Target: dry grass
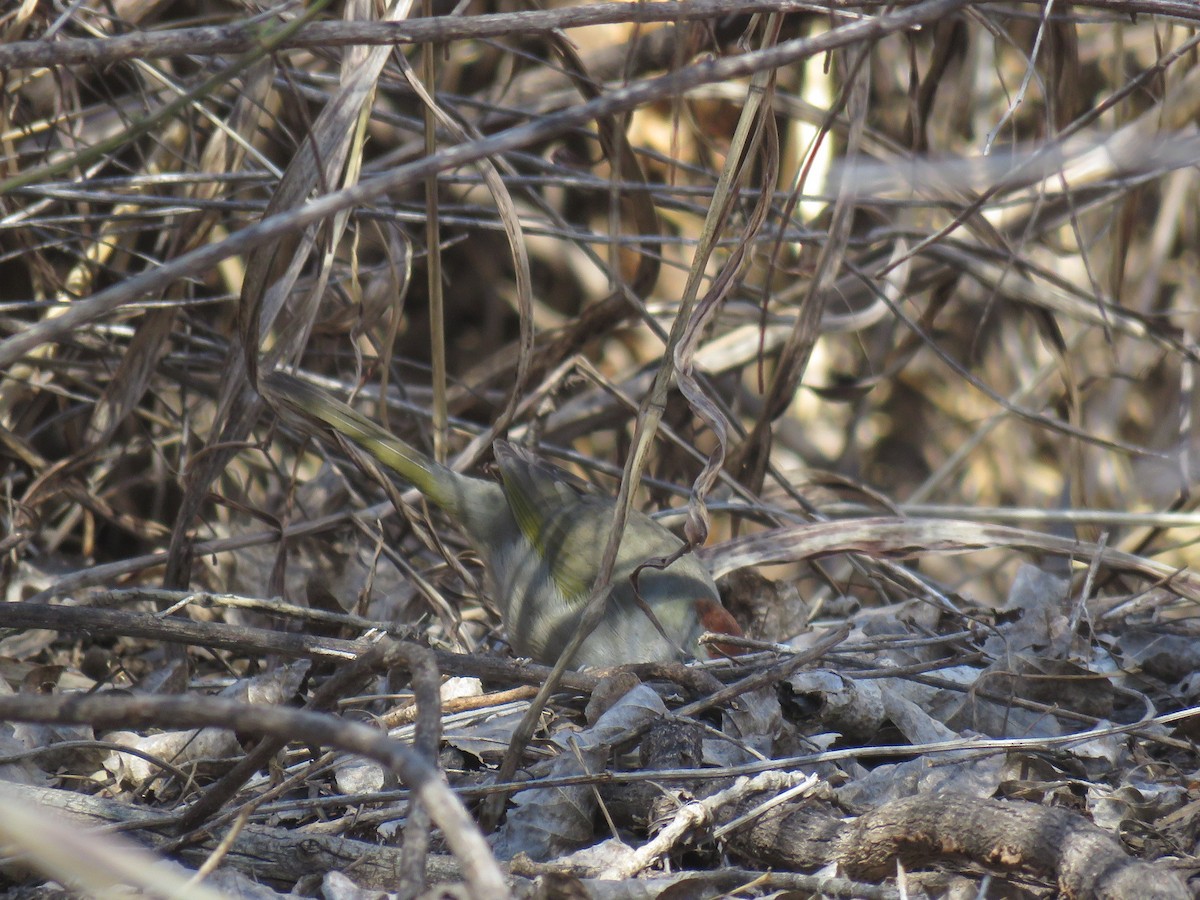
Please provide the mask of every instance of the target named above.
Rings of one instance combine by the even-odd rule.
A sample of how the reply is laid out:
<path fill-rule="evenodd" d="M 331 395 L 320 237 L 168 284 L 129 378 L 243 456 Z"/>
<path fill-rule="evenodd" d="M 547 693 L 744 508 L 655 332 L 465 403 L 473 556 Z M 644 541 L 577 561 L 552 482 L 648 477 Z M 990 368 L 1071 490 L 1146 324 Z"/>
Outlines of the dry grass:
<path fill-rule="evenodd" d="M 724 2 L 564 5 L 538 11 L 482 6 L 400 9 L 390 21 L 368 2 L 266 10 L 184 4 L 23 5 L 0 16 L 0 416 L 4 494 L 3 575 L 9 602 L 163 610 L 190 591 L 284 600 L 291 608 L 198 598 L 171 607 L 205 625 L 255 625 L 351 640 L 381 622 L 449 651 L 482 652 L 499 637 L 473 562 L 452 524 L 412 506 L 398 517 L 373 482 L 278 423 L 252 388 L 258 369 L 294 364 L 420 444 L 463 466 L 486 470 L 492 437 L 507 433 L 615 493 L 632 446 L 649 441 L 640 506 L 691 508 L 687 528 L 718 572 L 753 566 L 770 581 L 731 582 L 727 601 L 757 639 L 798 646 L 846 618 L 877 647 L 830 667 L 969 663 L 997 690 L 1044 703 L 1053 727 L 930 710 L 949 735 L 1044 736 L 1196 708 L 1199 688 L 1182 648 L 1157 661 L 1149 635 L 1186 649 L 1197 634 L 1194 390 L 1200 263 L 1200 91 L 1195 6 L 1184 2 L 813 4 Z M 1105 825 L 1096 797 L 1134 784 L 1167 798 L 1142 823 L 1165 837 L 1146 858 L 1195 854 L 1188 778 L 1198 769 L 1186 718 L 1119 741 L 1104 771 L 1089 762 L 1071 802 Z M 159 640 L 93 624 L 91 633 L 17 631 L 0 641 L 7 682 L 36 690 L 48 664 L 64 666 L 56 691 L 100 681 L 130 687 L 180 662 Z M 269 650 L 253 641 L 204 653 L 197 634 L 189 658 L 206 687 L 271 670 Z M 1141 698 L 1085 709 L 1076 676 Z M 1023 797 L 1054 805 L 1063 773 L 1045 771 Z M 922 743 L 893 718 L 860 743 Z M 959 636 L 912 656 L 882 638 Z M 1026 562 L 1072 580 L 1028 593 Z M 149 800 L 190 798 L 194 786 L 167 779 Z M 779 734 L 814 730 L 792 719 L 758 749 L 782 757 Z M 53 771 L 92 774 L 77 762 Z"/>

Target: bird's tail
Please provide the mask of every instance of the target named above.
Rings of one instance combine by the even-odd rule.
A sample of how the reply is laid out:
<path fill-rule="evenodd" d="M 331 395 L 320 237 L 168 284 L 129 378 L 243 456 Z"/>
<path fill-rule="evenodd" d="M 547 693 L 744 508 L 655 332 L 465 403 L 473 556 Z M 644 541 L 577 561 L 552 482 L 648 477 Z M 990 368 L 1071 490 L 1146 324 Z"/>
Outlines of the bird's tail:
<path fill-rule="evenodd" d="M 262 377 L 259 387 L 260 393 L 277 411 L 328 437 L 339 435 L 349 440 L 418 489 L 429 500 L 454 515 L 462 493 L 454 488 L 462 476 L 443 466 L 314 385 L 281 371 L 274 371 Z"/>

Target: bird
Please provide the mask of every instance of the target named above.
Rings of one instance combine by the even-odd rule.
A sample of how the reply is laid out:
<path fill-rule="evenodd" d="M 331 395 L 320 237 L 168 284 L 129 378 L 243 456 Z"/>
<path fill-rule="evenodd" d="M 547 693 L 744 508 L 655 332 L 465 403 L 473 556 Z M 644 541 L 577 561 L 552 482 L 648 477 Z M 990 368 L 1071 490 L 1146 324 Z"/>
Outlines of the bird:
<path fill-rule="evenodd" d="M 278 369 L 260 377 L 259 392 L 277 413 L 334 443 L 345 438 L 418 491 L 459 525 L 482 559 L 510 646 L 517 655 L 548 665 L 554 664 L 580 625 L 582 613 L 597 578 L 616 503 L 611 497 L 580 490 L 565 471 L 506 441 L 496 440 L 493 449 L 500 477 L 498 482 L 461 474 L 442 465 L 310 382 Z M 741 636 L 740 626 L 723 605 L 710 573 L 670 530 L 638 510 L 629 512 L 611 579 L 611 589 L 603 616 L 569 663 L 574 669 L 603 668 L 635 663 L 666 662 L 736 652 L 731 646 L 702 646 L 698 640 L 705 632 Z M 661 568 L 642 564 L 673 557 L 669 565 Z"/>

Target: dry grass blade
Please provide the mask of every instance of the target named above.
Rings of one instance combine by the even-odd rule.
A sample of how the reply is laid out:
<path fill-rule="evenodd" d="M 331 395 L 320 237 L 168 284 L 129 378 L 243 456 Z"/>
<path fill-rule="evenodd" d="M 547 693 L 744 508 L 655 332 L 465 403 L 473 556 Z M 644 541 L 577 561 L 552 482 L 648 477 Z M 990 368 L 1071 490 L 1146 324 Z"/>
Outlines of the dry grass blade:
<path fill-rule="evenodd" d="M 1039 554 L 1049 553 L 1087 562 L 1093 560 L 1106 568 L 1130 572 L 1169 588 L 1194 603 L 1200 601 L 1200 575 L 1088 543 L 1012 527 L 942 519 L 904 519 L 864 518 L 840 522 L 825 522 L 768 531 L 730 541 L 707 553 L 715 574 L 724 575 L 746 567 L 796 562 L 837 554 L 859 552 L 875 558 L 913 557 L 1003 547 Z"/>
<path fill-rule="evenodd" d="M 703 334 L 746 265 L 747 248 L 756 240 L 768 215 L 767 191 L 763 191 L 734 252 L 728 258 L 703 299 L 697 302 L 697 295 L 719 236 L 724 233 L 742 182 L 748 180 L 747 168 L 760 146 L 765 160 L 764 184 L 774 184 L 778 173 L 778 139 L 772 119 L 773 73 L 757 73 L 751 80 L 738 123 L 702 229 L 677 320 L 683 326 L 669 356 L 677 386 L 697 416 L 711 429 L 717 442 L 705 466 L 692 485 L 685 534 L 690 545 L 702 546 L 709 537 L 710 521 L 705 502 L 728 456 L 728 421 L 718 405 L 708 397 L 695 376 L 694 362 Z M 768 46 L 778 41 L 780 20 L 773 15 L 763 23 L 762 40 Z"/>
<path fill-rule="evenodd" d="M 195 897 L 199 900 L 221 900 L 225 895 L 191 879 L 186 871 L 157 858 L 132 841 L 109 834 L 84 831 L 68 820 L 39 806 L 35 807 L 1 788 L 5 812 L 0 823 L 0 851 L 9 860 L 25 857 L 63 884 L 89 897 L 99 898 L 124 896 L 131 887 L 145 896 L 157 898 Z"/>

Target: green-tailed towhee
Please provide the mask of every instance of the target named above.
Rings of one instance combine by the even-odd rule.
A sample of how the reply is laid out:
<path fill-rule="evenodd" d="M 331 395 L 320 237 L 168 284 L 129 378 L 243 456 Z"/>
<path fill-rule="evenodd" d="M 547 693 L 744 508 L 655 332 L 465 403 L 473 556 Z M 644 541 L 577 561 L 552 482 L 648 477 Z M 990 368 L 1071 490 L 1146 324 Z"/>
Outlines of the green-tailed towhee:
<path fill-rule="evenodd" d="M 614 502 L 611 498 L 581 493 L 568 483 L 562 472 L 504 441 L 494 443 L 501 483 L 464 476 L 439 464 L 316 387 L 282 371 L 264 376 L 259 390 L 278 411 L 290 414 L 327 436 L 345 437 L 411 484 L 459 524 L 484 559 L 512 648 L 542 663 L 553 663 L 577 628 L 582 610 L 595 582 L 612 521 Z M 572 664 L 577 667 L 603 667 L 635 662 L 668 661 L 702 653 L 698 640 L 705 631 L 741 635 L 738 625 L 721 604 L 712 576 L 694 556 L 685 554 L 664 569 L 645 567 L 638 573 L 636 593 L 630 577 L 647 560 L 672 556 L 682 545 L 680 538 L 636 509 L 629 514 L 611 582 L 613 588 L 602 620 L 581 646 Z M 637 600 L 638 592 L 661 627 L 661 632 Z"/>

